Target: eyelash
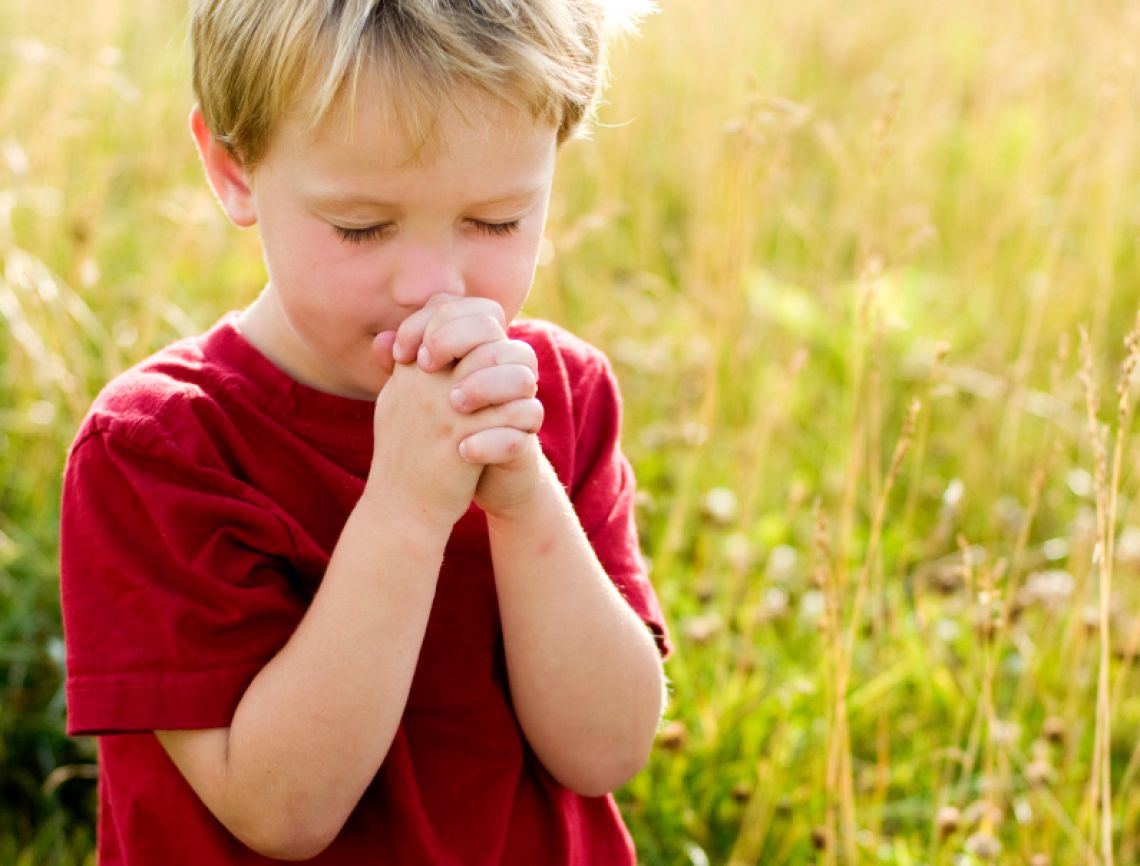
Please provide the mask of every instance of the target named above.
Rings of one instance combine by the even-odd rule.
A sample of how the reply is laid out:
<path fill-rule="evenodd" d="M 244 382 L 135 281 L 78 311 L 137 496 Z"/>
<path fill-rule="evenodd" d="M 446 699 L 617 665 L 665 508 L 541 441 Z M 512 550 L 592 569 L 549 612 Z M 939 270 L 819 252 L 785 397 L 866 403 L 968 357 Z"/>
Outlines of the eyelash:
<path fill-rule="evenodd" d="M 333 225 L 333 227 L 338 236 L 344 241 L 355 244 L 361 244 L 376 238 L 382 233 L 385 227 L 384 225 L 377 225 L 361 229 L 351 229 Z"/>
<path fill-rule="evenodd" d="M 520 221 L 518 220 L 508 222 L 502 223 L 490 223 L 479 221 L 473 221 L 472 224 L 480 233 L 492 236 L 509 236 L 519 229 Z"/>
<path fill-rule="evenodd" d="M 360 244 L 376 239 L 382 234 L 389 224 L 380 224 L 359 229 L 351 229 L 333 225 L 334 230 L 341 239 L 349 243 Z M 489 236 L 500 237 L 506 237 L 517 231 L 520 224 L 519 220 L 502 223 L 491 223 L 475 220 L 470 223 L 479 233 Z"/>

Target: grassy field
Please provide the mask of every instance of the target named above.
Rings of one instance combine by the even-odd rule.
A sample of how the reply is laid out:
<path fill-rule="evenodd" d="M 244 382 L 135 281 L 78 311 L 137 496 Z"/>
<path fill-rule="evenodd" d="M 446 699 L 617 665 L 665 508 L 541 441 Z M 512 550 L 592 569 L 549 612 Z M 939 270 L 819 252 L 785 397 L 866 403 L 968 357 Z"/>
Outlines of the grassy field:
<path fill-rule="evenodd" d="M 672 0 L 614 55 L 614 83 L 594 137 L 565 147 L 531 312 L 564 323 L 611 353 L 626 393 L 625 444 L 640 477 L 643 544 L 675 637 L 672 705 L 652 762 L 618 797 L 646 864 L 1121 864 L 1140 864 L 1140 450 L 1131 434 L 1140 278 L 1140 5 L 1124 0 L 1009 2 Z M 92 863 L 93 745 L 65 739 L 56 563 L 59 476 L 66 447 L 91 399 L 114 372 L 254 298 L 264 279 L 255 235 L 228 226 L 202 180 L 185 126 L 190 99 L 183 4 L 0 0 L 0 863 Z"/>

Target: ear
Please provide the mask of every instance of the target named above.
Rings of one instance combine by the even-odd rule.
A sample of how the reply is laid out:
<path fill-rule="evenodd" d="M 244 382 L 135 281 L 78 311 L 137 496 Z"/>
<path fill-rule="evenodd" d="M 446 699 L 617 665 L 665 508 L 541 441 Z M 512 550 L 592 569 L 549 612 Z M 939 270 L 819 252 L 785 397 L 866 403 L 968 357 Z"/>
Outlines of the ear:
<path fill-rule="evenodd" d="M 190 129 L 210 184 L 226 214 L 235 225 L 248 228 L 258 221 L 249 176 L 238 159 L 229 148 L 217 140 L 207 126 L 199 105 L 194 105 L 190 115 Z"/>

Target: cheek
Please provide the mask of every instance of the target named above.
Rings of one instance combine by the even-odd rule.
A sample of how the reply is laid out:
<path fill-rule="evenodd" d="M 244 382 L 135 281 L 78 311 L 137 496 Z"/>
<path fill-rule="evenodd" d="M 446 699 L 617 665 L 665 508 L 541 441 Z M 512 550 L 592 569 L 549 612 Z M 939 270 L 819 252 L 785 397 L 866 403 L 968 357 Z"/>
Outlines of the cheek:
<path fill-rule="evenodd" d="M 474 270 L 468 281 L 468 289 L 474 294 L 497 298 L 507 306 L 507 302 L 520 305 L 530 287 L 536 262 L 539 239 L 521 236 L 508 243 L 497 244 L 493 250 L 482 249 L 476 253 Z"/>
<path fill-rule="evenodd" d="M 322 223 L 314 224 L 312 220 L 283 220 L 262 229 L 270 278 L 281 297 L 297 308 L 312 310 L 327 318 L 348 307 L 372 271 L 368 263 L 368 257 L 341 240 Z"/>

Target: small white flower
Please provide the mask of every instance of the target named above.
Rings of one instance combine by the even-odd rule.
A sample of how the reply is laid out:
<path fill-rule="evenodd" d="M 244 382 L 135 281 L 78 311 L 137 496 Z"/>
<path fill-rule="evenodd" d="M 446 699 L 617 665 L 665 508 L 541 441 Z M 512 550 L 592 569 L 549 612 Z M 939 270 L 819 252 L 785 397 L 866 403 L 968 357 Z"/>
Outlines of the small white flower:
<path fill-rule="evenodd" d="M 767 575 L 771 580 L 783 583 L 788 581 L 792 577 L 798 558 L 796 550 L 789 545 L 779 545 L 770 552 L 767 564 Z"/>

